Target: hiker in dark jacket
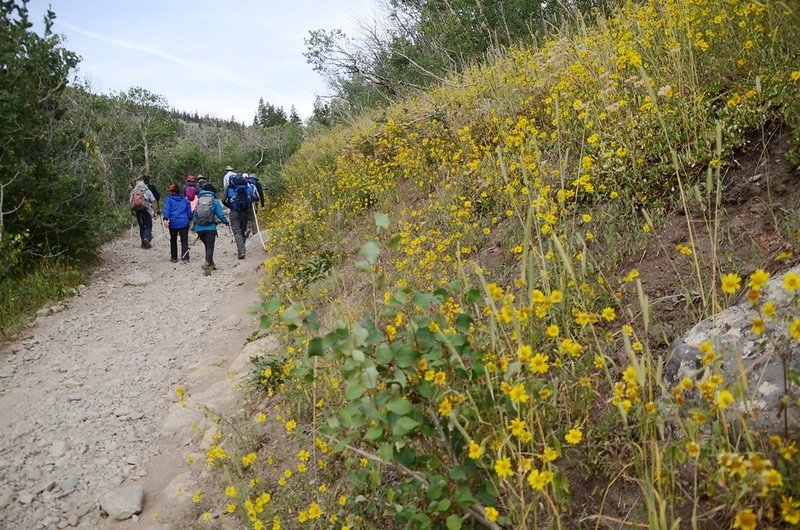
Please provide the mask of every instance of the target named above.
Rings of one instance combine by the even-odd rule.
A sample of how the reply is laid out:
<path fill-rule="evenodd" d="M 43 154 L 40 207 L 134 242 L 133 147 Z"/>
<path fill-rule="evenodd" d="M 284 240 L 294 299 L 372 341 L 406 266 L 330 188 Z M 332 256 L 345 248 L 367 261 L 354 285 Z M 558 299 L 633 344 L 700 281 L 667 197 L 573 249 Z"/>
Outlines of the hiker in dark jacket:
<path fill-rule="evenodd" d="M 162 211 L 162 217 L 164 226 L 169 228 L 170 236 L 170 244 L 171 262 L 178 263 L 177 246 L 177 239 L 180 235 L 181 245 L 181 260 L 185 262 L 189 262 L 188 230 L 192 217 L 191 205 L 187 198 L 182 195 L 179 190 L 177 185 L 173 183 L 169 187 L 170 194 L 166 199 Z"/>
<path fill-rule="evenodd" d="M 158 211 L 160 204 L 160 198 L 161 198 L 160 194 L 155 186 L 156 185 L 151 184 L 149 175 L 145 175 L 141 178 L 145 181 L 144 182 L 153 195 L 155 199 L 156 206 L 155 213 L 156 217 L 158 215 Z"/>
<path fill-rule="evenodd" d="M 210 275 L 212 270 L 217 270 L 213 260 L 214 248 L 217 235 L 217 220 L 221 221 L 223 224 L 228 225 L 228 221 L 224 213 L 221 202 L 216 197 L 216 190 L 212 184 L 206 184 L 205 188 L 200 191 L 198 202 L 194 212 L 194 230 L 205 246 L 205 261 L 202 268 L 205 275 Z M 205 210 L 210 207 L 210 222 L 202 218 L 205 214 Z"/>

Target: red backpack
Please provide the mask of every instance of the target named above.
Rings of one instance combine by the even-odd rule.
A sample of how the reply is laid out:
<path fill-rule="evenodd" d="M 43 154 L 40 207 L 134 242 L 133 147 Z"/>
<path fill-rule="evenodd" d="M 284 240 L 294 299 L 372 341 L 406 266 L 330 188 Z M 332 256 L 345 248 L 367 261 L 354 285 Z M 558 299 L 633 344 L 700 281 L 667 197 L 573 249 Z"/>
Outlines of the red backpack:
<path fill-rule="evenodd" d="M 136 186 L 133 191 L 130 198 L 129 205 L 131 210 L 136 211 L 140 211 L 147 210 L 149 205 L 149 201 L 146 197 L 145 192 L 140 186 Z"/>

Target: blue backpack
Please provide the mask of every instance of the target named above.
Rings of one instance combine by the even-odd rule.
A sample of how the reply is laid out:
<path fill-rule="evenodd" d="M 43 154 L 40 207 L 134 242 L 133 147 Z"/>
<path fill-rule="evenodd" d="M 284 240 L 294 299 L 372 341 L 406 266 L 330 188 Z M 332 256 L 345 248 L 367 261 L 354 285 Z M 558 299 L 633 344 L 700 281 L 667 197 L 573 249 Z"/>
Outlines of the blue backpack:
<path fill-rule="evenodd" d="M 242 174 L 236 174 L 231 176 L 229 182 L 227 190 L 227 195 L 228 205 L 231 210 L 240 211 L 249 211 L 253 198 L 253 188 Z"/>

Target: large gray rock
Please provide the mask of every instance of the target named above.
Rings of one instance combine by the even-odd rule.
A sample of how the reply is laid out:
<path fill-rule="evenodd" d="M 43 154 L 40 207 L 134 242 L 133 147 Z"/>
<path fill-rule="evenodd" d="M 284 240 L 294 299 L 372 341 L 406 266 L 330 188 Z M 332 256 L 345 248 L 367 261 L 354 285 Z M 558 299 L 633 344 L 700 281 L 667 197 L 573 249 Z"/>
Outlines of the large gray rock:
<path fill-rule="evenodd" d="M 793 296 L 782 287 L 782 280 L 789 271 L 771 278 L 764 288 L 759 305 L 771 300 L 778 310 L 775 319 L 766 319 L 765 331 L 760 337 L 752 331 L 752 323 L 760 313 L 746 300 L 698 324 L 674 343 L 665 371 L 665 380 L 671 387 L 686 376 L 697 382 L 703 378 L 705 371 L 700 361 L 703 355 L 698 346 L 706 340 L 712 344 L 717 355 L 722 358 L 721 371 L 729 388 L 746 381 L 745 400 L 734 391 L 737 398 L 735 412 L 742 413 L 751 420 L 751 424 L 764 434 L 783 433 L 785 414 L 791 436 L 797 436 L 800 431 L 800 408 L 798 404 L 800 389 L 785 378 L 784 371 L 800 372 L 800 342 L 790 336 L 788 330 L 789 322 L 800 315 L 798 308 L 792 304 Z M 784 379 L 788 385 L 788 399 L 785 399 Z M 790 270 L 800 273 L 800 265 Z"/>
<path fill-rule="evenodd" d="M 144 491 L 141 483 L 136 485 L 111 491 L 105 494 L 100 500 L 100 508 L 109 515 L 112 519 L 119 520 L 125 520 L 142 511 L 144 500 Z"/>

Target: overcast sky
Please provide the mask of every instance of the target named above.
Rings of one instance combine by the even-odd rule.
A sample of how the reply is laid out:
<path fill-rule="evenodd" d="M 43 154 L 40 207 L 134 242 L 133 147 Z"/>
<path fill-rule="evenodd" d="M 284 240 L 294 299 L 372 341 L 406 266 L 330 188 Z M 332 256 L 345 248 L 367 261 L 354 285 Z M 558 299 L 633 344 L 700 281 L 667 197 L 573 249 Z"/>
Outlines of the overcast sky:
<path fill-rule="evenodd" d="M 29 7 L 32 20 L 39 22 L 50 4 L 57 17 L 53 31 L 66 37 L 65 47 L 82 56 L 78 77 L 88 79 L 94 92 L 124 91 L 133 86 L 139 86 L 166 97 L 170 105 L 177 109 L 225 118 L 233 117 L 246 124 L 251 124 L 260 98 L 288 111 L 293 104 L 303 119 L 310 115 L 315 95 L 328 93 L 322 77 L 311 69 L 304 56 L 304 41 L 310 30 L 339 28 L 354 35 L 358 20 L 371 20 L 374 15 L 376 0 L 101 0 L 30 0 Z"/>

